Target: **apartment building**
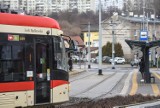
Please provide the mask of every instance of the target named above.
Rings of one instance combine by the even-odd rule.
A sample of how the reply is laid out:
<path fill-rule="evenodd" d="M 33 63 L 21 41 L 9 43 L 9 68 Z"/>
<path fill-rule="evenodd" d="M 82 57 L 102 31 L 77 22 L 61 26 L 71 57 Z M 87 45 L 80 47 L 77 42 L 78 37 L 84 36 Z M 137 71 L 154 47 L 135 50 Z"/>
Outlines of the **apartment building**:
<path fill-rule="evenodd" d="M 98 11 L 99 1 L 100 0 L 0 0 L 1 6 L 1 7 L 8 6 L 13 10 L 23 10 L 27 13 L 32 14 L 47 15 L 51 13 L 52 12 L 57 12 L 67 10 L 73 11 L 71 10 L 77 9 L 80 13 L 88 11 L 94 11 L 94 12 Z M 107 12 L 110 8 L 110 6 L 115 7 L 121 9 L 122 9 L 123 5 L 123 0 L 101 0 L 102 4 L 102 9 Z"/>
<path fill-rule="evenodd" d="M 50 5 L 49 11 L 50 10 L 52 12 L 57 12 L 69 9 L 69 0 L 50 0 L 51 3 L 47 4 Z"/>
<path fill-rule="evenodd" d="M 8 8 L 17 10 L 19 8 L 19 4 L 18 0 L 0 0 L 1 5 L 0 6 L 4 8 L 4 7 L 8 7 Z"/>
<path fill-rule="evenodd" d="M 154 0 L 124 0 L 124 4 L 127 11 L 134 11 L 141 12 L 142 15 L 143 8 L 144 6 L 145 11 L 150 10 L 154 8 L 153 4 L 154 2 Z"/>
<path fill-rule="evenodd" d="M 93 11 L 95 12 L 96 10 L 95 0 L 79 0 L 78 8 L 79 12 Z"/>
<path fill-rule="evenodd" d="M 26 12 L 26 13 L 30 13 L 33 14 L 35 10 L 35 5 L 36 1 L 34 0 L 0 0 L 0 7 L 3 8 L 8 8 L 9 10 L 22 11 L 22 10 Z"/>
<path fill-rule="evenodd" d="M 95 11 L 95 0 L 0 0 L 1 6 L 1 7 L 8 6 L 12 10 L 23 10 L 27 12 L 27 13 L 34 14 L 39 14 L 43 15 L 46 14 L 50 14 L 52 12 L 57 12 L 67 10 L 73 11 L 72 10 L 76 9 L 80 12 L 84 12 L 92 10 Z"/>
<path fill-rule="evenodd" d="M 116 9 L 114 8 L 122 9 L 124 4 L 124 0 L 101 0 L 102 10 L 106 12 L 113 8 Z M 98 10 L 99 4 L 99 0 L 96 0 L 95 3 L 96 7 L 95 5 L 96 9 L 97 10 Z M 111 9 L 111 7 L 112 7 L 112 8 Z"/>

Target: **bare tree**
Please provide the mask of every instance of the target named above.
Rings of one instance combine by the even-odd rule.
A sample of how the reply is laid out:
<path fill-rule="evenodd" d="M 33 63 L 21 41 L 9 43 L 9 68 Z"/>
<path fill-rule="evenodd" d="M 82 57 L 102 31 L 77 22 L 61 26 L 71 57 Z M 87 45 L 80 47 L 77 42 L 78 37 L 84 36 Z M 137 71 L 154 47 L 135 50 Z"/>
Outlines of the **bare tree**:
<path fill-rule="evenodd" d="M 53 13 L 49 16 L 51 17 L 57 20 L 58 20 L 58 23 L 59 21 L 61 27 L 64 32 L 64 34 L 69 35 L 73 35 L 71 36 L 78 35 L 80 36 L 81 34 L 81 28 L 82 30 L 84 26 L 81 25 L 86 24 L 88 24 L 89 21 L 91 24 L 98 24 L 99 19 L 99 15 L 98 11 L 97 13 L 95 13 L 92 11 L 88 11 L 84 13 L 85 12 L 81 13 L 78 13 L 78 10 L 74 9 L 76 10 L 70 11 L 69 10 L 58 12 L 60 13 Z M 102 20 L 103 20 L 111 16 L 113 12 L 109 13 L 111 12 L 106 13 L 102 11 Z M 119 11 L 117 8 L 116 10 L 119 12 Z"/>

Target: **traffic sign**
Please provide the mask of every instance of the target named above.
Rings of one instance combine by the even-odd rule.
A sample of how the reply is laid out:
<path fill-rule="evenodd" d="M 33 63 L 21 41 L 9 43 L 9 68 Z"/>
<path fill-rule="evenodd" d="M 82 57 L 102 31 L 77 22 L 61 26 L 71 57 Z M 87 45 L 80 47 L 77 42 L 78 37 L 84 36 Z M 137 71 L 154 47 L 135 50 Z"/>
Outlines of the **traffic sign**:
<path fill-rule="evenodd" d="M 148 31 L 147 30 L 143 30 L 141 31 L 140 32 L 140 40 L 144 41 L 148 40 Z"/>

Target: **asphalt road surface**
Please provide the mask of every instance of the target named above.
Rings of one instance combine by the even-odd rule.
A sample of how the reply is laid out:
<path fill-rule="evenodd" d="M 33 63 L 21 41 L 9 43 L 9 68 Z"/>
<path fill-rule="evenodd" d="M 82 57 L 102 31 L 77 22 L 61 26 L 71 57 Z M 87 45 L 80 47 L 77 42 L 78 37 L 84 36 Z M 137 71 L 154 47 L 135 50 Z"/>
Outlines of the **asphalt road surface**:
<path fill-rule="evenodd" d="M 138 67 L 131 67 L 131 66 L 127 64 L 123 65 L 115 65 L 115 69 L 112 69 L 112 65 L 108 64 L 107 65 L 105 64 L 102 65 L 102 71 L 103 75 L 98 75 L 98 64 L 91 64 L 91 69 L 87 69 L 88 66 L 85 64 L 74 64 L 74 69 L 79 71 L 78 74 L 72 75 L 70 75 L 70 82 L 71 86 L 70 97 L 88 98 L 93 99 L 97 99 L 115 96 L 118 95 L 132 95 L 136 94 L 149 95 L 159 95 L 160 93 L 159 88 L 160 90 L 160 71 L 156 68 L 150 69 L 150 71 L 152 74 L 152 76 L 155 76 L 155 83 L 152 83 L 148 84 L 144 82 L 141 82 L 141 75 L 139 71 L 138 72 Z"/>

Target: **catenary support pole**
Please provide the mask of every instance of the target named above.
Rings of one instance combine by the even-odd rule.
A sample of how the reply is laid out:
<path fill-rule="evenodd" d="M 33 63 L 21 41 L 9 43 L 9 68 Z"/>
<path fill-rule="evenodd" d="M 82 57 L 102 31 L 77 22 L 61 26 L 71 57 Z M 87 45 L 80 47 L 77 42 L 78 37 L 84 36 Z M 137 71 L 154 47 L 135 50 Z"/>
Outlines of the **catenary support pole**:
<path fill-rule="evenodd" d="M 101 0 L 99 0 L 99 66 L 98 75 L 102 75 L 102 33 L 101 20 Z"/>
<path fill-rule="evenodd" d="M 89 58 L 91 58 L 90 47 L 90 22 L 88 22 L 88 69 L 92 68 L 91 67 L 90 63 L 91 59 Z"/>
<path fill-rule="evenodd" d="M 112 69 L 115 69 L 115 56 L 114 58 L 115 51 L 114 47 L 115 43 L 114 34 L 114 27 L 113 20 L 111 20 L 112 28 Z"/>

